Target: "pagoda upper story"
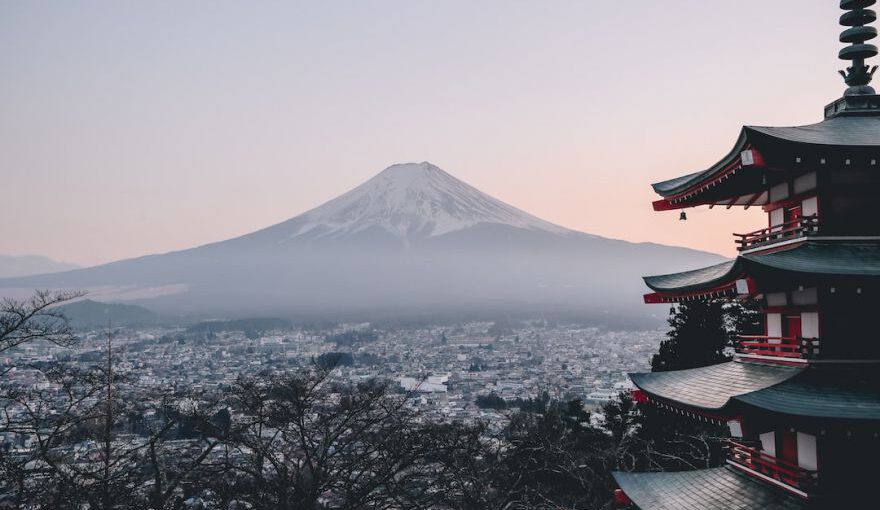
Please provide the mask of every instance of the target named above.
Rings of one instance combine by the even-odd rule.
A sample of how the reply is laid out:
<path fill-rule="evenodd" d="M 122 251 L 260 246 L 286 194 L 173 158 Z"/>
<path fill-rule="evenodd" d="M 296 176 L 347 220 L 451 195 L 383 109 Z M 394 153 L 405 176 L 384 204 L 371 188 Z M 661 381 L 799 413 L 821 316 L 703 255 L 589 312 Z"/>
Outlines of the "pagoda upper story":
<path fill-rule="evenodd" d="M 876 38 L 874 0 L 840 0 L 842 25 L 840 58 L 852 62 L 842 74 L 848 86 L 843 97 L 826 106 L 823 121 L 802 127 L 743 127 L 732 150 L 713 167 L 652 185 L 661 198 L 652 204 L 658 212 L 700 206 L 761 207 L 768 217 L 764 228 L 735 235 L 737 258 L 711 267 L 643 278 L 651 291 L 643 297 L 647 303 L 677 303 L 705 299 L 756 300 L 763 313 L 763 334 L 739 337 L 732 361 L 694 369 L 630 375 L 635 386 L 634 401 L 707 422 L 727 424 L 730 437 L 725 467 L 677 473 L 614 473 L 621 488 L 617 502 L 647 510 L 692 508 L 717 510 L 730 509 L 874 508 L 880 499 L 873 485 L 880 452 L 880 343 L 876 315 L 880 302 L 880 97 L 869 84 L 875 70 L 864 63 L 879 51 L 866 41 Z"/>
<path fill-rule="evenodd" d="M 654 209 L 659 211 L 685 208 L 703 205 L 748 208 L 759 205 L 769 214 L 767 227 L 756 231 L 738 235 L 736 240 L 740 251 L 749 251 L 807 236 L 854 236 L 880 239 L 880 208 L 877 203 L 880 192 L 880 94 L 846 96 L 825 107 L 825 119 L 817 124 L 795 127 L 743 127 L 733 149 L 719 162 L 705 170 L 653 184 L 653 188 L 662 198 L 653 203 Z"/>
<path fill-rule="evenodd" d="M 872 309 L 880 304 L 880 96 L 869 85 L 874 71 L 863 60 L 877 54 L 877 48 L 865 42 L 878 35 L 876 28 L 867 25 L 877 18 L 869 8 L 876 0 L 842 0 L 841 41 L 850 44 L 840 50 L 840 57 L 853 63 L 841 73 L 849 86 L 842 97 L 826 106 L 821 123 L 794 127 L 743 126 L 731 152 L 710 168 L 651 185 L 661 198 L 652 204 L 658 212 L 700 206 L 761 207 L 766 214 L 766 225 L 760 229 L 733 234 L 739 256 L 727 263 L 680 273 L 645 277 L 645 282 L 652 291 L 644 297 L 647 303 L 673 303 L 706 298 L 759 299 L 764 307 L 765 333 L 739 338 L 738 355 L 754 360 L 791 364 L 825 361 L 880 361 L 880 343 L 867 333 L 877 331 Z"/>
<path fill-rule="evenodd" d="M 769 249 L 796 242 L 805 237 L 847 237 L 851 239 L 880 240 L 880 147 L 880 97 L 869 84 L 876 68 L 865 65 L 865 59 L 877 55 L 877 47 L 865 42 L 877 36 L 877 30 L 869 24 L 876 20 L 876 12 L 865 8 L 874 4 L 876 0 L 842 0 L 840 23 L 846 27 L 839 41 L 850 44 L 839 51 L 839 58 L 853 62 L 842 74 L 849 87 L 842 97 L 824 107 L 824 119 L 816 124 L 792 127 L 743 126 L 731 152 L 709 168 L 651 185 L 661 198 L 652 204 L 656 211 L 681 209 L 703 205 L 733 207 L 762 207 L 767 214 L 767 227 L 735 235 L 738 250 L 744 253 Z"/>

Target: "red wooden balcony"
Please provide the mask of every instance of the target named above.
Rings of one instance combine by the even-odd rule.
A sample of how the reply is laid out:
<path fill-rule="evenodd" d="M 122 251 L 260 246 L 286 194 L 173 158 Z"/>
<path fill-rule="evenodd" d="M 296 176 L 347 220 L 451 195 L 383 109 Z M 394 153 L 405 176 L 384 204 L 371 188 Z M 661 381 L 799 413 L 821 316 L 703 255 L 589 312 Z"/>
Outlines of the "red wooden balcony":
<path fill-rule="evenodd" d="M 738 336 L 737 352 L 741 354 L 797 359 L 809 359 L 818 354 L 819 346 L 819 339 L 811 338 L 755 335 Z"/>
<path fill-rule="evenodd" d="M 729 462 L 746 468 L 804 493 L 808 493 L 815 490 L 817 483 L 817 472 L 803 468 L 792 462 L 772 456 L 752 446 L 729 439 L 727 447 Z"/>
<path fill-rule="evenodd" d="M 818 232 L 819 226 L 819 219 L 817 215 L 811 215 L 798 218 L 788 222 L 754 231 L 744 234 L 732 234 L 739 239 L 736 239 L 737 249 L 741 251 L 772 242 L 794 238 L 801 237 Z"/>

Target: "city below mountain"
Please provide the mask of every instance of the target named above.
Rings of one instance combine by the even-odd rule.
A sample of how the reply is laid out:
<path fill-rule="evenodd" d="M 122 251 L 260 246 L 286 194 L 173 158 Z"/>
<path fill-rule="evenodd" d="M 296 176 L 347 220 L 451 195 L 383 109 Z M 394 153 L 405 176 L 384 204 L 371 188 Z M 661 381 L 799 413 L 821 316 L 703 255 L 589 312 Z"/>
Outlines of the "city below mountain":
<path fill-rule="evenodd" d="M 549 223 L 487 195 L 429 163 L 393 165 L 360 186 L 292 219 L 240 237 L 181 251 L 114 262 L 100 266 L 52 274 L 0 280 L 0 295 L 20 294 L 35 288 L 84 288 L 92 299 L 133 302 L 162 313 L 243 316 L 265 313 L 294 318 L 316 317 L 391 318 L 452 314 L 555 313 L 608 320 L 646 318 L 657 311 L 641 304 L 641 275 L 699 267 L 724 260 L 718 255 L 682 248 L 609 239 L 574 231 Z"/>

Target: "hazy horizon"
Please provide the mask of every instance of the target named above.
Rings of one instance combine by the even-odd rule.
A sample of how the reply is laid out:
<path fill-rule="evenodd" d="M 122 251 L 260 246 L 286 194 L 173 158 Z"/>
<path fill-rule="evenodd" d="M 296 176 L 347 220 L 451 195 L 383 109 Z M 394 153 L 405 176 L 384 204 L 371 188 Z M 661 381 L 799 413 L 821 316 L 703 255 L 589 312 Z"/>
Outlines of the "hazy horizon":
<path fill-rule="evenodd" d="M 678 212 L 653 213 L 650 183 L 708 167 L 729 151 L 742 124 L 795 125 L 820 121 L 823 105 L 842 95 L 836 1 L 746 1 L 723 3 L 676 1 L 622 7 L 611 3 L 444 2 L 298 3 L 174 3 L 126 4 L 94 2 L 0 4 L 0 58 L 7 78 L 0 83 L 0 158 L 7 190 L 0 211 L 8 220 L 0 229 L 0 255 L 34 254 L 85 265 L 188 248 L 241 235 L 291 218 L 355 187 L 393 163 L 429 161 L 496 198 L 560 226 L 610 238 L 685 246 L 728 255 L 735 253 L 730 233 L 764 225 L 760 212 L 689 210 L 689 222 L 678 222 Z"/>

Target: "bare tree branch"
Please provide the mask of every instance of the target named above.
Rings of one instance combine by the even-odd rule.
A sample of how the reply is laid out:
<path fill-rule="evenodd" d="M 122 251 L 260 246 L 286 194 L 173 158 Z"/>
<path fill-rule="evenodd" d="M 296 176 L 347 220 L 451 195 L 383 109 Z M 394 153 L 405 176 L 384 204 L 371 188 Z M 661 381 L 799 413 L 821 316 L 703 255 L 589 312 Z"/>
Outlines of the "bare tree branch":
<path fill-rule="evenodd" d="M 17 300 L 6 298 L 0 301 L 0 353 L 27 342 L 40 339 L 52 342 L 59 345 L 71 345 L 76 339 L 65 316 L 57 310 L 56 306 L 80 297 L 86 293 L 78 291 L 60 291 L 38 290 L 27 300 Z"/>

